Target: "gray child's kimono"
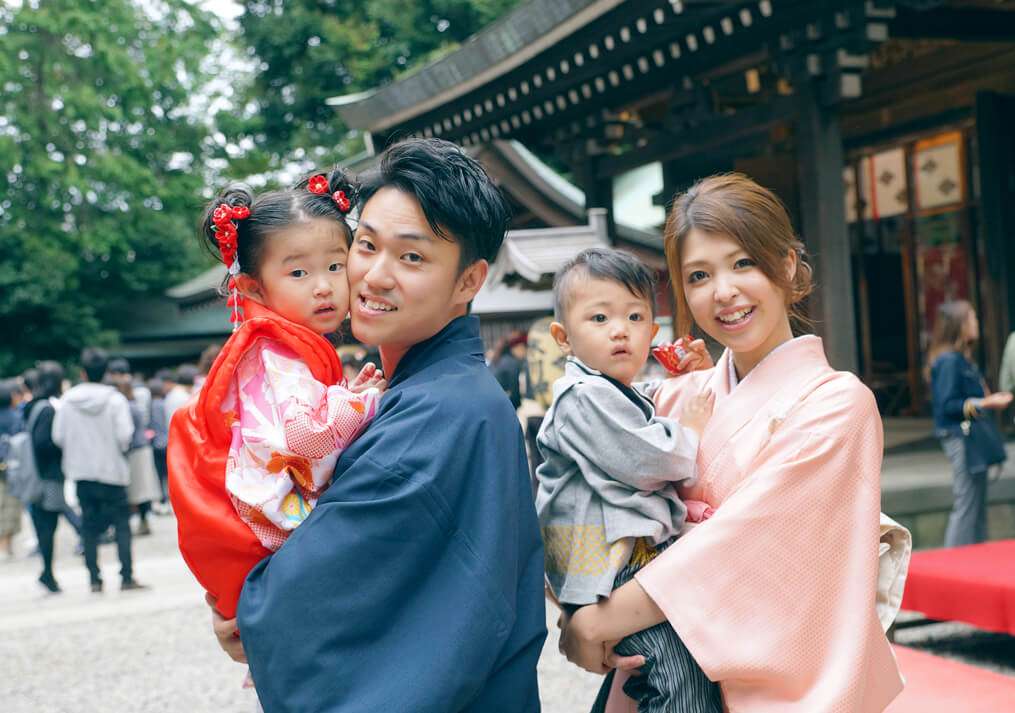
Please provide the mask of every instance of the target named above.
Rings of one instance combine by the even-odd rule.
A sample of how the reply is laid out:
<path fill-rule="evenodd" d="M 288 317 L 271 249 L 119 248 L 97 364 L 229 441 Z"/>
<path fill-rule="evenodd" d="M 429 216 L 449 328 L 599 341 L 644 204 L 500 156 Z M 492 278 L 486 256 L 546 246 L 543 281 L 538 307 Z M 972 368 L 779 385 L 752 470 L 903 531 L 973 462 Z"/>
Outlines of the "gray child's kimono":
<path fill-rule="evenodd" d="M 676 484 L 690 485 L 695 478 L 698 435 L 675 420 L 656 416 L 650 396 L 654 386 L 627 387 L 569 356 L 564 375 L 553 384 L 553 399 L 536 440 L 545 461 L 537 470 L 538 486 L 536 505 L 544 541 L 547 577 L 551 588 L 562 604 L 585 605 L 611 594 L 617 573 L 629 562 L 636 538 L 644 537 L 657 546 L 675 537 L 683 525 L 687 510 L 676 492 Z"/>

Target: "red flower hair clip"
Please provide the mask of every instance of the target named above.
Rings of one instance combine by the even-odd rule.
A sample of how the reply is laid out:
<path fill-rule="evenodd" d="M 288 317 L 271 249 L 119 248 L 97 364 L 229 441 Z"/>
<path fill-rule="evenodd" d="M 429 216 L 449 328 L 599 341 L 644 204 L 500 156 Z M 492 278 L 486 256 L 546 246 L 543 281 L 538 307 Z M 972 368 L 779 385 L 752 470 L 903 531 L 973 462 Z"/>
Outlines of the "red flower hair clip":
<path fill-rule="evenodd" d="M 308 180 L 307 189 L 312 193 L 320 195 L 326 194 L 329 188 L 329 184 L 325 175 L 320 174 L 312 177 Z M 351 200 L 343 190 L 337 190 L 331 194 L 331 198 L 335 203 L 341 213 L 346 214 L 351 210 L 352 206 Z"/>
<path fill-rule="evenodd" d="M 346 214 L 351 210 L 352 205 L 351 201 L 343 190 L 338 190 L 332 194 L 332 198 L 341 213 Z"/>
<path fill-rule="evenodd" d="M 322 174 L 313 176 L 309 179 L 307 187 L 310 192 L 316 194 L 323 194 L 327 193 L 329 188 L 328 181 L 325 175 Z"/>

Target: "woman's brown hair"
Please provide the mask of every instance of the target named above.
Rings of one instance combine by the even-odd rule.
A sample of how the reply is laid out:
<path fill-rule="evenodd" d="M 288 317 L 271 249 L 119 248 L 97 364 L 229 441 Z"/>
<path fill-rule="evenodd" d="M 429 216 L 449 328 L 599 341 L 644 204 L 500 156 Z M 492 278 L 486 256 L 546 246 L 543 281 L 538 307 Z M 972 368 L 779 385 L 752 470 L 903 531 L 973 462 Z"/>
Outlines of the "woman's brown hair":
<path fill-rule="evenodd" d="M 683 241 L 693 228 L 707 234 L 728 236 L 738 243 L 770 281 L 785 293 L 790 319 L 807 325 L 807 320 L 799 307 L 799 302 L 813 291 L 812 269 L 806 261 L 803 243 L 795 236 L 786 208 L 775 194 L 741 173 L 716 174 L 700 180 L 675 198 L 666 223 L 664 235 L 665 252 L 676 305 L 676 335 L 689 333 L 693 320 L 682 288 L 681 250 Z M 791 281 L 785 274 L 785 259 L 792 250 L 798 255 L 798 263 L 795 275 Z"/>
<path fill-rule="evenodd" d="M 943 353 L 953 351 L 961 353 L 969 360 L 971 353 L 972 344 L 963 337 L 964 326 L 974 308 L 967 300 L 946 301 L 938 307 L 931 338 L 925 370 L 925 377 L 929 380 L 931 364 Z"/>

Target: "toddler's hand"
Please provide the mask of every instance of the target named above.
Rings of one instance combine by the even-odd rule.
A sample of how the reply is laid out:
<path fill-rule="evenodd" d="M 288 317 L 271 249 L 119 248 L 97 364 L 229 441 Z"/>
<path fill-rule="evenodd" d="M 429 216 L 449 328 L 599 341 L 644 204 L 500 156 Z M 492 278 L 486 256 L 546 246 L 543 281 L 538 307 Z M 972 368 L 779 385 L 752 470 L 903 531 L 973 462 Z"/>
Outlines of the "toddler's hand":
<path fill-rule="evenodd" d="M 682 425 L 695 431 L 700 436 L 712 415 L 714 407 L 714 394 L 709 388 L 689 399 L 685 404 L 682 410 L 680 421 Z"/>
<path fill-rule="evenodd" d="M 362 368 L 357 376 L 349 385 L 348 389 L 354 393 L 362 393 L 367 390 L 373 388 L 383 391 L 386 389 L 387 383 L 381 370 L 377 368 L 375 364 L 371 363 L 367 363 Z"/>

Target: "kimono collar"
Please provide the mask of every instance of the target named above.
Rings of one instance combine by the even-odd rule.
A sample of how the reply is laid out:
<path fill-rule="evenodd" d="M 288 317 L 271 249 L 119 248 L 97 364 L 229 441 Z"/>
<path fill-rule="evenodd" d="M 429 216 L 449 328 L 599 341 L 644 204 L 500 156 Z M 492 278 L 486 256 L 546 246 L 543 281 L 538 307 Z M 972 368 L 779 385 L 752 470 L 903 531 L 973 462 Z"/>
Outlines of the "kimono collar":
<path fill-rule="evenodd" d="M 573 379 L 577 379 L 583 374 L 601 377 L 616 388 L 645 414 L 646 418 L 651 418 L 655 415 L 654 405 L 650 399 L 631 386 L 626 385 L 596 369 L 590 367 L 573 355 L 566 357 L 565 374 Z"/>
<path fill-rule="evenodd" d="M 814 335 L 802 335 L 786 341 L 778 345 L 767 354 L 755 367 L 755 369 L 775 354 L 780 350 L 792 344 L 798 340 L 807 338 Z M 728 380 L 729 390 L 732 391 L 741 381 L 737 375 L 733 358 L 729 358 L 727 362 L 728 366 Z"/>
<path fill-rule="evenodd" d="M 765 409 L 779 412 L 793 403 L 821 380 L 835 373 L 828 363 L 821 339 L 813 335 L 804 335 L 784 343 L 768 355 L 737 384 L 730 383 L 732 353 L 727 349 L 719 359 L 708 383 L 716 395 L 715 411 L 702 437 L 701 447 L 712 453 L 721 447 L 746 424 Z"/>
<path fill-rule="evenodd" d="M 400 360 L 389 383 L 389 387 L 394 387 L 420 371 L 446 358 L 461 355 L 469 355 L 483 361 L 484 349 L 479 333 L 479 317 L 468 315 L 455 318 L 435 335 L 411 347 Z"/>

